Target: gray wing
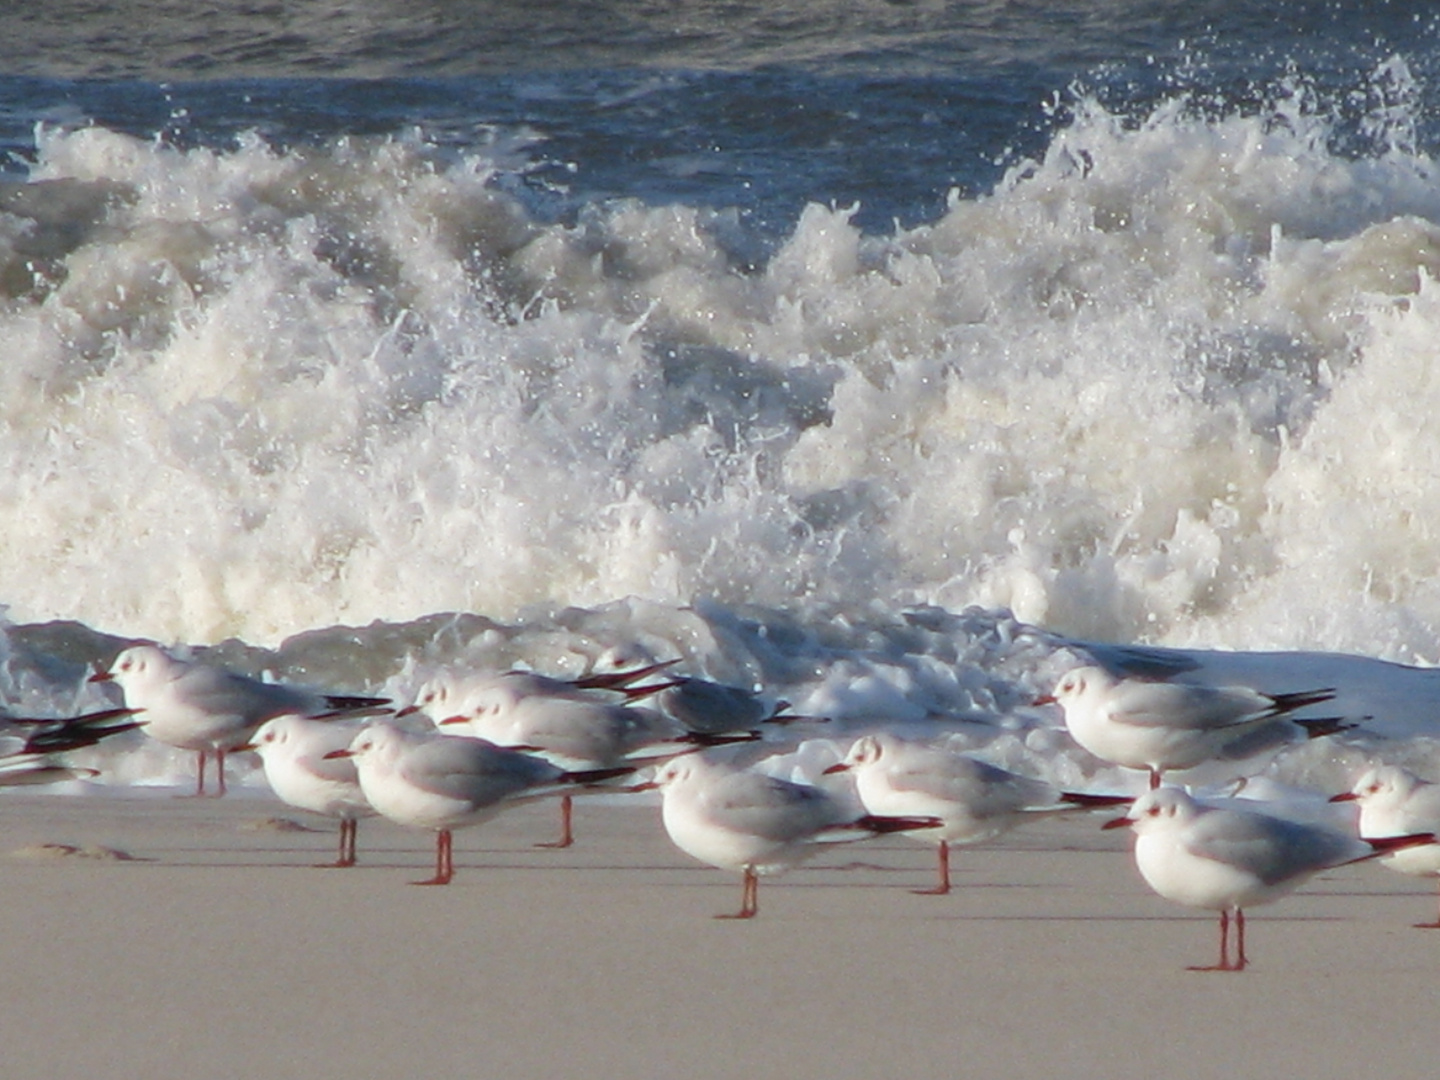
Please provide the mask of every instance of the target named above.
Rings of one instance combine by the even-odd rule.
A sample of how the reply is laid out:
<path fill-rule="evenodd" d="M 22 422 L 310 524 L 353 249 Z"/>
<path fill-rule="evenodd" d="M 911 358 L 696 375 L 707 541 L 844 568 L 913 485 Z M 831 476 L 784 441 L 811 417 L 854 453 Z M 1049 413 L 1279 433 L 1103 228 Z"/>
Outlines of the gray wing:
<path fill-rule="evenodd" d="M 312 695 L 278 684 L 270 684 L 219 668 L 196 664 L 188 669 L 174 685 L 175 692 L 186 704 L 214 715 L 234 715 L 257 724 L 272 717 L 291 712 L 304 714 L 315 710 L 316 700 Z"/>
<path fill-rule="evenodd" d="M 663 717 L 648 710 L 564 699 L 534 697 L 526 699 L 517 706 L 513 728 L 520 743 L 551 753 L 578 760 L 608 764 L 617 762 L 629 752 L 664 736 Z"/>
<path fill-rule="evenodd" d="M 1215 810 L 1202 813 L 1188 833 L 1185 846 L 1191 853 L 1201 857 L 1238 865 L 1253 873 L 1266 885 L 1275 885 L 1291 879 L 1366 857 L 1372 853 L 1370 846 L 1361 841 L 1331 830 L 1284 820 L 1245 810 Z"/>
<path fill-rule="evenodd" d="M 1109 717 L 1117 723 L 1143 727 L 1167 727 L 1194 730 L 1218 730 L 1261 719 L 1274 703 L 1263 694 L 1243 687 L 1213 687 L 1200 684 L 1149 682 L 1137 680 L 1124 686 L 1116 696 Z"/>
<path fill-rule="evenodd" d="M 908 755 L 890 771 L 890 784 L 896 791 L 911 791 L 930 795 L 968 807 L 978 816 L 1030 807 L 1051 805 L 1057 802 L 1058 792 L 1049 784 L 1013 773 L 988 763 L 964 755 L 937 750 L 920 749 Z"/>
<path fill-rule="evenodd" d="M 484 806 L 515 796 L 556 779 L 562 772 L 543 760 L 521 753 L 504 749 L 480 739 L 446 736 L 439 736 L 414 747 L 402 760 L 401 771 L 407 781 L 424 790 L 440 795 Z"/>
<path fill-rule="evenodd" d="M 777 842 L 786 842 L 802 838 L 839 821 L 843 816 L 833 798 L 820 789 L 755 772 L 741 771 L 721 778 L 708 788 L 702 798 L 705 811 L 715 821 L 725 827 Z"/>
<path fill-rule="evenodd" d="M 656 702 L 669 714 L 691 731 L 706 734 L 719 734 L 751 728 L 765 719 L 768 711 L 763 701 L 747 690 L 696 678 L 686 678 L 657 695 Z"/>

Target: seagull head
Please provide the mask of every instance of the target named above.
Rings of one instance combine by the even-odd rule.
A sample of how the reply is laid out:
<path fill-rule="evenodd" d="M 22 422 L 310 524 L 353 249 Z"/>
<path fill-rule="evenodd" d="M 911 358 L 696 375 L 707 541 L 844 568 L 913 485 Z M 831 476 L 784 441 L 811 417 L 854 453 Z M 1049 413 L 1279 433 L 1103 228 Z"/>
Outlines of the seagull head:
<path fill-rule="evenodd" d="M 303 718 L 295 714 L 282 714 L 266 721 L 258 727 L 248 742 L 236 749 L 258 752 L 263 758 L 267 752 L 286 746 L 296 734 Z"/>
<path fill-rule="evenodd" d="M 854 741 L 842 761 L 823 770 L 825 774 L 834 774 L 878 763 L 885 754 L 884 741 L 877 735 L 865 735 Z"/>
<path fill-rule="evenodd" d="M 1330 802 L 1358 801 L 1363 807 L 1366 803 L 1379 804 L 1404 801 L 1421 783 L 1420 779 L 1402 767 L 1393 765 L 1377 765 L 1366 769 L 1357 778 L 1349 791 L 1331 797 Z"/>
<path fill-rule="evenodd" d="M 1189 795 L 1179 788 L 1162 787 L 1147 792 L 1138 797 L 1124 816 L 1106 822 L 1101 828 L 1110 829 L 1130 826 L 1139 834 L 1161 828 L 1171 827 L 1188 823 L 1198 814 L 1201 808 Z"/>
<path fill-rule="evenodd" d="M 1094 664 L 1075 668 L 1065 673 L 1057 683 L 1052 694 L 1037 698 L 1034 704 L 1059 704 L 1064 707 L 1090 693 L 1104 690 L 1114 686 L 1117 681 L 1104 669 Z"/>
<path fill-rule="evenodd" d="M 403 732 L 387 724 L 371 724 L 362 729 L 346 748 L 331 751 L 322 756 L 326 759 L 356 758 L 358 762 L 369 759 L 378 761 L 392 759 L 399 755 L 405 744 L 405 736 Z"/>
<path fill-rule="evenodd" d="M 106 670 L 98 672 L 91 676 L 89 682 L 99 682 L 114 681 L 123 688 L 144 684 L 148 682 L 160 682 L 172 677 L 172 672 L 180 663 L 154 644 L 140 643 L 126 648 L 117 655 Z"/>

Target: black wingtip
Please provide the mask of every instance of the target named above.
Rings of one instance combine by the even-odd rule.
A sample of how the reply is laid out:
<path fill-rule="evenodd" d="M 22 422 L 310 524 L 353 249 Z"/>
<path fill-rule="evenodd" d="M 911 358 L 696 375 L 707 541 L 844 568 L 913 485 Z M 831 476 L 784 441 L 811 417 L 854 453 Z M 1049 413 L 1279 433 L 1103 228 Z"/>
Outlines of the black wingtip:
<path fill-rule="evenodd" d="M 607 689 L 622 690 L 630 687 L 636 682 L 651 675 L 667 669 L 681 662 L 681 658 L 677 658 L 636 668 L 619 671 L 584 675 L 572 680 L 575 686 L 585 689 Z M 661 685 L 657 690 L 667 688 Z"/>
<path fill-rule="evenodd" d="M 1357 728 L 1358 724 L 1341 717 L 1302 718 L 1292 718 L 1294 723 L 1302 727 L 1308 738 L 1318 738 L 1337 734 Z"/>
<path fill-rule="evenodd" d="M 1314 705 L 1334 700 L 1338 690 L 1331 688 L 1325 688 L 1308 691 L 1274 694 L 1268 695 L 1272 703 L 1271 713 L 1276 716 L 1283 715 Z"/>
<path fill-rule="evenodd" d="M 637 769 L 632 766 L 621 766 L 617 767 L 567 772 L 557 778 L 560 782 L 581 785 L 596 784 L 633 774 Z"/>
<path fill-rule="evenodd" d="M 1083 808 L 1090 808 L 1099 809 L 1130 804 L 1133 800 L 1133 796 L 1123 795 L 1110 795 L 1075 792 L 1062 792 L 1060 796 L 1060 802 Z"/>
<path fill-rule="evenodd" d="M 885 834 L 935 828 L 941 827 L 945 823 L 937 817 L 921 816 L 897 817 L 866 814 L 851 823 L 851 827 L 878 834 Z"/>
<path fill-rule="evenodd" d="M 366 709 L 387 708 L 393 704 L 389 698 L 345 695 L 325 695 L 323 699 L 328 709 L 338 712 L 347 712 Z"/>
<path fill-rule="evenodd" d="M 762 734 L 754 729 L 743 732 L 710 734 L 701 732 L 688 732 L 678 738 L 674 741 L 700 747 L 716 747 L 740 743 L 758 741 L 762 739 Z"/>

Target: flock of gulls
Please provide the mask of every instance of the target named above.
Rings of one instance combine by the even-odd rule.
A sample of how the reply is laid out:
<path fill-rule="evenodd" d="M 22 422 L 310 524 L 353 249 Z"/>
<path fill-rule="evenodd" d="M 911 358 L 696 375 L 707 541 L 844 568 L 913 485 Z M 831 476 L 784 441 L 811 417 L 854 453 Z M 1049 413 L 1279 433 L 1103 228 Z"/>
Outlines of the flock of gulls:
<path fill-rule="evenodd" d="M 1376 764 L 1330 801 L 1358 804 L 1351 831 L 1299 819 L 1255 798 L 1197 799 L 1165 776 L 1218 760 L 1244 761 L 1269 748 L 1343 729 L 1340 721 L 1295 716 L 1332 698 L 1331 690 L 1272 695 L 1244 687 L 1118 675 L 1098 665 L 1071 669 L 1037 705 L 1058 705 L 1073 740 L 1100 760 L 1147 774 L 1150 788 L 1140 795 L 1065 791 L 947 747 L 883 731 L 860 735 L 825 773 L 852 777 L 854 795 L 765 773 L 738 752 L 770 726 L 812 720 L 769 709 L 749 691 L 679 674 L 666 662 L 565 680 L 527 671 L 438 673 L 402 708 L 386 700 L 262 681 L 216 666 L 179 658 L 154 644 L 134 644 L 91 679 L 116 685 L 124 706 L 62 720 L 7 719 L 0 729 L 0 783 L 43 782 L 82 772 L 64 763 L 64 753 L 138 727 L 150 737 L 198 756 L 196 795 L 206 795 L 207 762 L 214 762 L 215 794 L 225 794 L 225 754 L 254 750 L 277 797 L 293 806 L 340 821 L 337 867 L 355 865 L 358 821 L 373 814 L 435 834 L 435 873 L 417 885 L 444 885 L 453 878 L 452 830 L 478 824 L 523 801 L 556 799 L 561 811 L 557 848 L 573 844 L 572 797 L 585 792 L 659 791 L 664 828 L 677 847 L 698 860 L 743 875 L 742 907 L 722 919 L 757 915 L 759 877 L 788 869 L 830 844 L 898 833 L 935 845 L 939 875 L 928 895 L 950 892 L 950 847 L 993 839 L 1034 819 L 1113 808 L 1104 828 L 1131 828 L 1138 872 L 1156 893 L 1172 902 L 1219 912 L 1219 961 L 1192 970 L 1245 970 L 1245 909 L 1283 897 L 1322 871 L 1373 858 L 1405 874 L 1440 876 L 1440 787 L 1395 766 Z"/>

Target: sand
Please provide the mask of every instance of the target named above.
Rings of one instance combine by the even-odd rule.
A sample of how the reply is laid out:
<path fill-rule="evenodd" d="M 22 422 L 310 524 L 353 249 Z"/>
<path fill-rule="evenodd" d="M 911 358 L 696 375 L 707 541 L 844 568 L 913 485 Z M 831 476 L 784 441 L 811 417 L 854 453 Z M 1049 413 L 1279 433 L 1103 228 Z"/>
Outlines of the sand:
<path fill-rule="evenodd" d="M 0 902 L 7 932 L 0 972 L 6 1078 L 259 1078 L 866 1077 L 1343 1077 L 1429 1074 L 1439 1002 L 1440 932 L 1410 928 L 1435 912 L 1431 884 L 1366 865 L 1326 874 L 1280 904 L 1251 912 L 1251 970 L 1239 975 L 1186 972 L 1185 965 L 1214 959 L 1214 919 L 1159 901 L 1135 875 L 1125 833 L 1099 831 L 1101 817 L 1048 823 L 955 857 L 957 890 L 946 898 L 912 895 L 933 880 L 931 849 L 903 838 L 843 847 L 760 888 L 760 916 L 748 922 L 711 919 L 740 903 L 739 879 L 695 863 L 669 845 L 653 805 L 580 804 L 576 847 L 558 852 L 532 846 L 555 833 L 555 808 L 531 805 L 456 835 L 457 879 L 447 888 L 410 887 L 431 870 L 431 837 L 374 819 L 360 826 L 361 866 L 346 871 L 311 867 L 333 856 L 334 827 L 251 793 L 214 800 L 105 791 L 85 798 L 13 792 L 0 798 Z M 276 818 L 311 823 L 315 831 L 277 826 Z"/>

